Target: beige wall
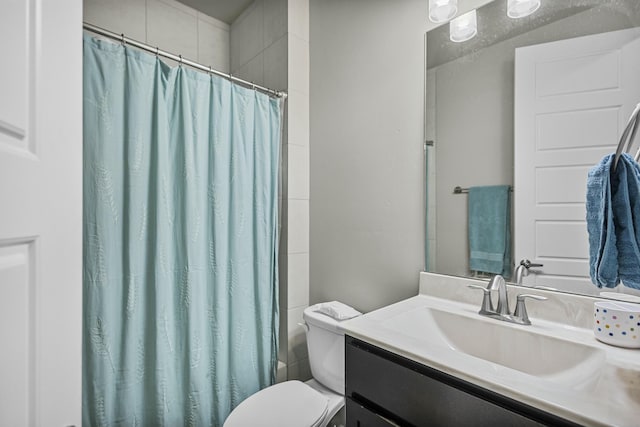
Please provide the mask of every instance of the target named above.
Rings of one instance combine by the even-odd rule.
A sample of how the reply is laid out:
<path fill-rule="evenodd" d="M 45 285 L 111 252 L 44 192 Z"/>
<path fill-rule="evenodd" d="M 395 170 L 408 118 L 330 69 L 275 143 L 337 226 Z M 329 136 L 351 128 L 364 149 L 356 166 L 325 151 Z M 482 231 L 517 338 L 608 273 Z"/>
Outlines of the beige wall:
<path fill-rule="evenodd" d="M 435 114 L 435 105 L 425 105 L 425 32 L 436 26 L 428 20 L 428 2 L 420 0 L 310 0 L 311 114 L 310 294 L 310 303 L 337 299 L 365 312 L 417 294 L 418 274 L 425 265 L 425 194 L 423 141 L 433 137 L 425 132 L 425 113 Z M 430 214 L 435 218 L 435 150 L 429 148 Z M 487 3 L 491 0 L 459 0 L 459 14 Z M 429 226 L 430 261 L 435 263 L 435 220 Z"/>
<path fill-rule="evenodd" d="M 310 302 L 339 300 L 363 311 L 371 310 L 417 294 L 419 271 L 423 270 L 425 252 L 423 154 L 424 124 L 424 35 L 427 25 L 427 2 L 422 0 L 389 1 L 385 0 L 311 0 L 310 26 L 311 56 L 311 230 Z"/>

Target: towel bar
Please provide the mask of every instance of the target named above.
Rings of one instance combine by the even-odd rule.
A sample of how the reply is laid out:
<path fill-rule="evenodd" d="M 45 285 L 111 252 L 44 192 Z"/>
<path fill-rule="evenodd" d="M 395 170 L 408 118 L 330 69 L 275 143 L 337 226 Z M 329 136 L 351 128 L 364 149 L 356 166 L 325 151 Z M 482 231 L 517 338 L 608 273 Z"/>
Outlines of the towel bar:
<path fill-rule="evenodd" d="M 616 150 L 613 165 L 613 170 L 615 171 L 617 164 L 622 153 L 630 150 L 636 135 L 638 128 L 638 124 L 640 113 L 640 103 L 636 105 L 636 106 L 630 117 L 626 126 L 622 134 Z M 640 148 L 635 156 L 635 160 L 638 161 L 640 154 Z"/>
<path fill-rule="evenodd" d="M 453 194 L 465 194 L 469 192 L 469 188 L 463 188 L 459 186 L 456 186 L 453 190 Z M 509 191 L 512 192 L 513 192 L 513 187 L 510 186 Z"/>

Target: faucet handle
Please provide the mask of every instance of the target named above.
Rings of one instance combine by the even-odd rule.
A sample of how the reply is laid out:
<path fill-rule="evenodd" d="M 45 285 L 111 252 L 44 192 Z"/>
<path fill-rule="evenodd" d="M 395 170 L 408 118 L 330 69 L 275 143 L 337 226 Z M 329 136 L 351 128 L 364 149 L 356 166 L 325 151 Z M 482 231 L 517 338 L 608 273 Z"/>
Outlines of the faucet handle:
<path fill-rule="evenodd" d="M 527 270 L 530 268 L 543 267 L 544 265 L 540 263 L 533 263 L 528 259 L 524 259 L 520 261 L 520 265 L 524 266 Z"/>
<path fill-rule="evenodd" d="M 491 297 L 491 289 L 479 285 L 473 284 L 468 284 L 467 286 L 472 289 L 477 289 L 483 291 L 483 299 L 481 307 L 479 314 L 486 314 L 495 312 L 492 302 Z"/>
<path fill-rule="evenodd" d="M 514 317 L 518 319 L 521 323 L 526 325 L 530 325 L 531 323 L 528 316 L 525 303 L 525 299 L 528 298 L 534 299 L 540 301 L 547 300 L 547 298 L 538 295 L 530 294 L 518 294 L 516 300 L 517 300 L 516 304 L 516 308 L 514 312 Z"/>

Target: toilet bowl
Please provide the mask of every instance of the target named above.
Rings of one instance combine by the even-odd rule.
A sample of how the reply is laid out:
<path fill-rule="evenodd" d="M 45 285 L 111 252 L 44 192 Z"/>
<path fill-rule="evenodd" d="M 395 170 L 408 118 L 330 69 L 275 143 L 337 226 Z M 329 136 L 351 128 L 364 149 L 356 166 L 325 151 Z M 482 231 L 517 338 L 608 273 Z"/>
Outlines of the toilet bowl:
<path fill-rule="evenodd" d="M 303 316 L 306 331 L 310 365 L 313 378 L 306 382 L 291 380 L 268 387 L 252 395 L 235 408 L 224 423 L 224 427 L 242 427 L 253 426 L 276 427 L 325 427 L 334 416 L 344 405 L 344 334 L 339 327 L 340 321 L 320 312 L 325 303 L 311 306 L 304 310 Z"/>

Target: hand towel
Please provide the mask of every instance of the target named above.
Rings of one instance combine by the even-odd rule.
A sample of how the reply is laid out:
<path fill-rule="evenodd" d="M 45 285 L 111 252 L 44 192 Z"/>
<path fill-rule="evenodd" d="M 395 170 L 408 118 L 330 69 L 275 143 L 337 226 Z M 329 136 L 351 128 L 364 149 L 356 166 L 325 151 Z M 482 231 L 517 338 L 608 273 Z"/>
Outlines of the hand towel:
<path fill-rule="evenodd" d="M 614 172 L 613 167 L 614 154 L 607 156 L 589 172 L 587 182 L 587 192 L 586 215 L 590 249 L 590 273 L 592 282 L 599 287 L 614 287 L 622 281 L 628 287 L 640 289 L 640 168 L 630 155 L 622 153 Z"/>
<path fill-rule="evenodd" d="M 601 162 L 590 170 L 587 177 L 586 216 L 590 250 L 590 274 L 592 282 L 599 287 L 614 287 L 619 283 L 618 266 L 618 256 L 611 198 L 611 173 L 614 155 L 612 154 L 604 157 Z"/>
<path fill-rule="evenodd" d="M 504 185 L 497 186 L 470 187 L 468 197 L 468 231 L 470 255 L 470 270 L 503 275 L 506 279 L 511 276 L 511 215 L 510 186 Z"/>
<path fill-rule="evenodd" d="M 640 177 L 640 168 L 631 156 L 625 153 L 621 156 L 613 178 L 613 187 L 612 200 L 618 252 L 618 268 L 620 279 L 625 286 L 640 290 Z"/>
<path fill-rule="evenodd" d="M 336 301 L 329 302 L 317 304 L 314 311 L 319 312 L 328 316 L 336 320 L 340 321 L 350 319 L 362 315 L 362 313 L 347 305 L 343 303 Z"/>

